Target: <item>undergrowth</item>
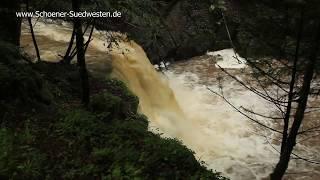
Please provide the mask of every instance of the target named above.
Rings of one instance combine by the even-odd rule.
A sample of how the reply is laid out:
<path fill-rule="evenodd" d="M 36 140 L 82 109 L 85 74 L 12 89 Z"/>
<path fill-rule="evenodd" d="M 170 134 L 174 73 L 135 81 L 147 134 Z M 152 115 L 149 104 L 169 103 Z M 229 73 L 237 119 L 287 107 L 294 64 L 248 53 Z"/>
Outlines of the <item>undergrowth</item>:
<path fill-rule="evenodd" d="M 91 97 L 91 103 L 88 108 L 84 108 L 79 101 L 80 89 L 78 72 L 76 66 L 41 62 L 34 64 L 26 63 L 16 50 L 11 46 L 0 46 L 0 54 L 2 58 L 0 65 L 1 100 L 0 121 L 0 179 L 225 179 L 220 175 L 207 169 L 195 159 L 193 152 L 176 139 L 166 139 L 148 131 L 148 121 L 145 116 L 137 112 L 139 101 L 137 97 L 130 92 L 122 82 L 112 79 L 95 79 L 91 77 L 91 89 L 93 93 Z"/>

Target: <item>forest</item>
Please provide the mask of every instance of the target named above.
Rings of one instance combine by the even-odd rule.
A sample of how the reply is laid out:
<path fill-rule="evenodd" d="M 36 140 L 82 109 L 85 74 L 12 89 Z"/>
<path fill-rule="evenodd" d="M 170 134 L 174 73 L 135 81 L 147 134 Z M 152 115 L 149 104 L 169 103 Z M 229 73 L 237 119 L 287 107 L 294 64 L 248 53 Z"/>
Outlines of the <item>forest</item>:
<path fill-rule="evenodd" d="M 279 180 L 320 180 L 320 77 L 320 2 L 315 0 L 20 0 L 1 0 L 0 5 L 0 179 L 148 179 Z"/>

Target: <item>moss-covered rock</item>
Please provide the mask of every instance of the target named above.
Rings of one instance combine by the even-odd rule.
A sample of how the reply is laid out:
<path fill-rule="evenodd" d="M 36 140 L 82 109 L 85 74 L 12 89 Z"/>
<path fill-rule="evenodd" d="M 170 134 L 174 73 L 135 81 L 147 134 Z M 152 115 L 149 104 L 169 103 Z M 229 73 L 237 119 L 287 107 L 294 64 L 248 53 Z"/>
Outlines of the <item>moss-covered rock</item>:
<path fill-rule="evenodd" d="M 105 83 L 109 92 L 116 96 L 120 97 L 122 100 L 121 109 L 122 107 L 122 112 L 126 114 L 124 115 L 127 116 L 131 114 L 136 114 L 138 109 L 139 101 L 138 97 L 131 92 L 124 83 L 118 80 L 114 79 L 108 79 Z"/>
<path fill-rule="evenodd" d="M 101 117 L 109 119 L 126 119 L 137 113 L 139 101 L 138 97 L 133 94 L 126 86 L 123 82 L 115 79 L 108 79 L 102 83 L 106 86 L 104 90 L 100 92 L 95 94 L 91 96 L 90 110 L 94 112 L 99 114 Z"/>
<path fill-rule="evenodd" d="M 103 93 L 96 94 L 91 97 L 91 100 L 90 107 L 92 111 L 97 113 L 103 118 L 111 119 L 118 118 L 117 116 L 120 114 L 122 99 L 107 92 L 103 92 Z"/>

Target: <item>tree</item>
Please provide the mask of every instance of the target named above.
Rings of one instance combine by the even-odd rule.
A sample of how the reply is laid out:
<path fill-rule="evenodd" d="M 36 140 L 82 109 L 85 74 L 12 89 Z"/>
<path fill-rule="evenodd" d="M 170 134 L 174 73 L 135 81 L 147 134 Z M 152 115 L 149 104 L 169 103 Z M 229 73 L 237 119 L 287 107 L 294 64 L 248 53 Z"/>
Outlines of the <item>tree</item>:
<path fill-rule="evenodd" d="M 288 167 L 291 156 L 301 160 L 316 164 L 320 164 L 319 162 L 303 157 L 293 152 L 296 145 L 298 136 L 319 130 L 320 126 L 318 125 L 302 130 L 301 129 L 306 112 L 312 112 L 313 107 L 308 107 L 307 104 L 310 94 L 319 95 L 319 93 L 314 93 L 315 89 L 311 88 L 311 83 L 313 79 L 317 62 L 320 43 L 320 21 L 318 16 L 314 13 L 316 8 L 313 3 L 299 2 L 292 2 L 285 5 L 284 10 L 293 12 L 292 21 L 288 21 L 288 14 L 285 18 L 285 23 L 296 22 L 294 25 L 290 24 L 284 25 L 286 33 L 282 34 L 287 37 L 289 32 L 297 32 L 295 39 L 295 50 L 293 57 L 285 50 L 281 53 L 287 53 L 284 57 L 289 58 L 284 61 L 280 59 L 276 60 L 279 65 L 275 66 L 271 65 L 272 63 L 265 61 L 263 63 L 256 61 L 249 57 L 246 57 L 248 65 L 253 70 L 257 86 L 250 82 L 241 80 L 224 69 L 220 67 L 221 70 L 258 96 L 273 104 L 279 112 L 279 117 L 271 116 L 250 110 L 243 107 L 238 108 L 229 101 L 224 95 L 216 92 L 208 88 L 213 93 L 221 97 L 240 113 L 261 126 L 280 135 L 281 148 L 279 152 L 280 155 L 279 160 L 274 170 L 270 175 L 271 180 L 278 180 L 282 179 Z M 275 120 L 283 120 L 283 125 L 281 129 L 270 127 L 253 117 L 258 116 L 263 118 Z M 271 89 L 265 84 L 271 84 L 272 87 L 277 87 L 274 94 Z M 223 20 L 228 33 L 228 27 L 225 19 Z M 231 46 L 235 49 L 230 36 Z M 278 91 L 283 92 L 280 96 Z M 308 28 L 312 27 L 313 31 Z M 308 14 L 304 13 L 308 10 Z M 286 43 L 284 47 L 288 47 Z M 269 65 L 267 69 L 265 65 Z"/>
<path fill-rule="evenodd" d="M 75 28 L 73 26 L 73 30 L 70 40 L 67 50 L 64 56 L 63 55 L 63 60 L 61 60 L 65 63 L 70 64 L 71 60 L 71 51 L 74 43 L 74 39 L 76 34 Z"/>
<path fill-rule="evenodd" d="M 73 58 L 77 55 L 78 51 L 77 52 L 77 47 L 75 47 L 72 49 L 74 43 L 74 39 L 76 35 L 76 31 L 75 26 L 73 26 L 73 30 L 69 44 L 65 54 L 62 59 L 61 62 L 66 64 L 70 64 Z M 91 28 L 88 39 L 84 45 L 84 51 L 86 52 L 87 49 L 92 39 L 93 32 L 95 27 L 95 20 L 93 20 L 88 22 L 86 27 L 84 31 L 83 30 L 83 35 L 85 34 L 91 24 Z"/>
<path fill-rule="evenodd" d="M 89 81 L 87 69 L 86 67 L 85 56 L 84 41 L 82 27 L 82 23 L 80 18 L 74 18 L 74 25 L 76 37 L 77 58 L 77 64 L 78 62 L 80 76 L 82 88 L 82 103 L 87 106 L 88 105 L 90 100 L 89 87 Z M 80 11 L 81 4 L 81 0 L 72 0 L 72 5 L 73 11 L 78 12 Z"/>
<path fill-rule="evenodd" d="M 20 5 L 19 0 L 2 0 L 0 3 L 1 4 L 0 13 L 0 18 L 2 26 L 0 28 L 0 39 L 7 41 L 14 44 L 14 45 L 19 46 L 20 44 L 21 23 L 21 18 L 17 18 L 15 13 L 20 10 Z"/>
<path fill-rule="evenodd" d="M 39 61 L 41 60 L 40 55 L 39 49 L 37 43 L 34 32 L 33 28 L 32 21 L 31 17 L 27 17 L 27 18 L 29 25 L 30 30 L 33 42 L 38 60 Z M 29 12 L 30 8 L 29 10 L 29 0 L 25 0 L 26 7 L 26 11 Z"/>
<path fill-rule="evenodd" d="M 298 100 L 298 106 L 295 113 L 292 126 L 291 127 L 289 135 L 282 140 L 281 153 L 279 161 L 276 167 L 270 177 L 273 180 L 281 180 L 288 166 L 293 149 L 296 144 L 297 135 L 298 135 L 300 127 L 304 118 L 305 111 L 307 107 L 308 98 L 310 93 L 312 79 L 313 79 L 315 67 L 317 59 L 317 56 L 320 44 L 320 21 L 318 27 L 316 39 L 313 48 L 312 53 L 305 69 L 302 87 L 300 91 L 300 96 Z M 286 121 L 285 124 L 289 124 Z M 290 106 L 288 105 L 287 110 Z M 291 81 L 294 82 L 294 80 Z M 290 120 L 289 119 L 284 120 Z M 283 134 L 286 135 L 286 133 Z"/>

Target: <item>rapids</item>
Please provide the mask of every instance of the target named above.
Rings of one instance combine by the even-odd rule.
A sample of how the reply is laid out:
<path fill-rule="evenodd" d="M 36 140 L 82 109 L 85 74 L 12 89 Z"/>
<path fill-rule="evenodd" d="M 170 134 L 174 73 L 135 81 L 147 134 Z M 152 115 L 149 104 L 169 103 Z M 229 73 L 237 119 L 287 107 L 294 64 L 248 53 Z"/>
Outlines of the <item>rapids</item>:
<path fill-rule="evenodd" d="M 224 176 L 241 180 L 262 179 L 268 176 L 277 161 L 278 155 L 275 149 L 279 149 L 278 143 L 272 141 L 273 134 L 259 127 L 231 108 L 224 100 L 210 92 L 207 87 L 218 92 L 223 87 L 225 97 L 238 107 L 245 106 L 262 113 L 273 113 L 272 106 L 223 74 L 213 63 L 211 55 L 216 55 L 218 52 L 208 53 L 208 55 L 181 62 L 175 63 L 163 74 L 156 71 L 142 48 L 136 43 L 132 41 L 119 41 L 108 48 L 112 34 L 123 38 L 122 34 L 99 31 L 95 31 L 86 56 L 89 70 L 95 74 L 103 76 L 106 67 L 111 64 L 113 68 L 112 76 L 123 81 L 140 98 L 139 111 L 147 116 L 150 122 L 149 129 L 156 133 L 162 133 L 164 137 L 178 138 L 188 147 L 194 151 L 198 160 L 205 162 L 206 167 L 222 172 Z M 39 21 L 34 27 L 42 58 L 48 61 L 56 61 L 65 51 L 72 32 L 70 24 L 64 22 L 59 25 L 55 23 L 46 23 Z M 289 175 L 290 179 L 315 179 L 320 178 L 320 170 L 300 161 L 291 161 L 289 170 L 294 172 L 315 171 L 310 174 L 303 174 L 298 177 Z M 215 62 L 220 65 L 229 67 L 240 78 L 246 78 L 246 71 L 245 60 L 241 58 L 242 64 L 231 60 L 229 50 L 218 53 L 224 57 L 228 56 L 227 60 Z M 33 52 L 32 41 L 26 25 L 23 25 L 21 44 L 27 52 Z M 274 126 L 273 122 L 259 119 L 270 126 Z M 308 152 L 318 152 L 311 147 Z"/>

